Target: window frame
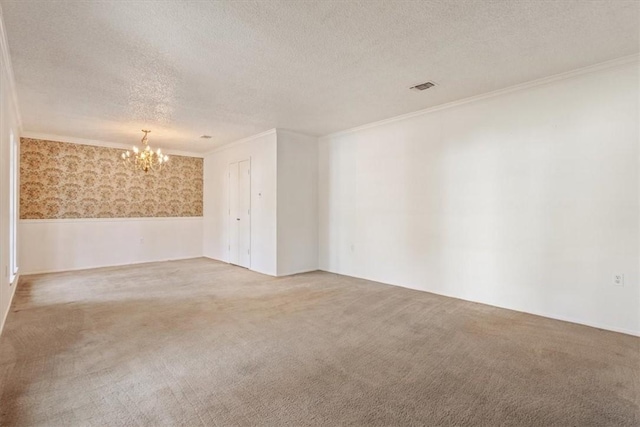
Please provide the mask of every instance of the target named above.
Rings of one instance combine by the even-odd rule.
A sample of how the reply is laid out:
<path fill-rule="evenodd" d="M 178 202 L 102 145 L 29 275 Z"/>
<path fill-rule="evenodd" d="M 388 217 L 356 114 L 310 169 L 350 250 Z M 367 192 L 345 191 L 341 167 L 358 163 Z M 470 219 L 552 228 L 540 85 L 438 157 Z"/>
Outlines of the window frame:
<path fill-rule="evenodd" d="M 9 138 L 10 148 L 9 171 L 10 172 L 9 179 L 10 186 L 9 189 L 9 262 L 9 280 L 12 285 L 18 273 L 18 264 L 17 260 L 18 256 L 17 250 L 18 248 L 17 239 L 19 200 L 18 191 L 19 167 L 18 142 L 12 129 L 10 132 Z"/>

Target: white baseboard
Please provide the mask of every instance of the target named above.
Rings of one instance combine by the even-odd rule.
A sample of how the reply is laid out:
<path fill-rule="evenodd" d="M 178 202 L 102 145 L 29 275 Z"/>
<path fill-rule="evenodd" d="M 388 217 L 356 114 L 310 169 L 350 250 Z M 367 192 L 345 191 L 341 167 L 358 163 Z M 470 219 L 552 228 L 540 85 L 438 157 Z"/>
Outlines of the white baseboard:
<path fill-rule="evenodd" d="M 279 277 L 275 274 L 274 274 L 256 269 L 254 268 L 247 268 L 247 270 L 272 277 Z M 224 260 L 205 255 L 202 257 L 212 260 L 235 266 L 236 265 L 230 263 L 226 260 Z M 241 268 L 245 268 L 240 266 L 236 266 L 236 267 Z"/>
<path fill-rule="evenodd" d="M 98 265 L 86 266 L 74 268 L 51 270 L 46 270 L 23 273 L 23 275 L 35 275 L 39 274 L 60 273 L 75 271 L 89 270 L 94 269 L 116 267 L 131 266 L 152 263 L 184 260 L 201 258 L 203 257 L 198 256 L 194 257 L 175 258 L 167 259 L 162 259 L 141 261 L 125 263 L 111 264 Z"/>
<path fill-rule="evenodd" d="M 2 334 L 8 315 L 11 310 L 12 303 L 17 289 L 20 277 L 20 274 L 16 274 L 14 278 L 14 282 L 12 284 L 12 291 L 10 295 L 9 302 L 6 309 L 5 313 L 2 316 L 0 323 L 0 335 Z"/>
<path fill-rule="evenodd" d="M 311 269 L 294 270 L 296 271 L 278 274 L 277 277 L 285 277 L 300 274 L 315 272 L 320 270 L 317 268 L 309 268 Z"/>
<path fill-rule="evenodd" d="M 425 290 L 393 283 L 385 283 L 371 278 L 356 276 L 350 276 L 343 274 L 320 268 L 319 270 L 334 274 L 366 280 L 387 285 L 400 287 L 404 288 L 446 297 L 485 305 L 489 306 L 518 312 L 566 322 L 594 328 L 633 336 L 640 337 L 640 330 L 634 330 L 612 326 L 596 322 L 587 321 L 566 316 L 547 313 L 542 311 L 524 310 L 512 307 L 497 304 L 485 301 L 465 298 L 455 295 Z"/>
<path fill-rule="evenodd" d="M 620 328 L 595 322 L 587 321 L 566 316 L 552 314 L 541 311 L 536 311 L 530 310 L 526 311 L 506 306 L 498 305 L 486 302 L 475 300 L 466 299 L 454 296 L 442 294 L 437 294 L 439 295 L 482 304 L 494 307 L 518 312 L 547 318 L 560 321 L 571 323 L 594 328 L 614 332 L 621 333 L 633 336 L 640 337 L 640 331 L 636 331 L 623 328 Z M 430 292 L 435 294 L 435 292 Z"/>

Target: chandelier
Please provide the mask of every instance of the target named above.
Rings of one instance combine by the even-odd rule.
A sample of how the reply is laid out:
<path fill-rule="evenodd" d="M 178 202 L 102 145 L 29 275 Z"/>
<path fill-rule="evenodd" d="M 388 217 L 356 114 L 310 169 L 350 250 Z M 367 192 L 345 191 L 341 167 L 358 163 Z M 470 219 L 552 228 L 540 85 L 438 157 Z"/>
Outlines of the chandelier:
<path fill-rule="evenodd" d="M 136 169 L 142 170 L 146 173 L 150 170 L 161 170 L 164 164 L 168 162 L 169 158 L 167 155 L 163 155 L 160 148 L 155 151 L 148 145 L 148 133 L 152 132 L 146 129 L 141 131 L 145 133 L 141 140 L 142 146 L 141 150 L 137 146 L 133 146 L 132 152 L 128 151 L 122 153 L 121 158 L 126 165 L 132 165 Z"/>

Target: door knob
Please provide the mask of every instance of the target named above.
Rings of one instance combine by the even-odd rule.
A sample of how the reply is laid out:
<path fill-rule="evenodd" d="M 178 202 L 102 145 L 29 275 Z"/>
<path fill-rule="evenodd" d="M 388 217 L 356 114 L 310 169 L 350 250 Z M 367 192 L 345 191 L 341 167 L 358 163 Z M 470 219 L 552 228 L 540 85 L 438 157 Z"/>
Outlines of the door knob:
<path fill-rule="evenodd" d="M 237 218 L 237 221 L 240 221 L 240 218 Z"/>

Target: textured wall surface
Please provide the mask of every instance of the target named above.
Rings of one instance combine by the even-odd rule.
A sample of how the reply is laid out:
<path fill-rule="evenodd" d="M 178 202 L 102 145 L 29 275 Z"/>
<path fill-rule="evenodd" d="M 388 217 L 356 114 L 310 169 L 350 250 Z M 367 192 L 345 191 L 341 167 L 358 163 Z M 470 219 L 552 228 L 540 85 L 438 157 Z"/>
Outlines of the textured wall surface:
<path fill-rule="evenodd" d="M 145 173 L 124 165 L 120 159 L 121 149 L 21 138 L 20 176 L 20 205 L 21 219 L 148 217 L 175 217 L 202 216 L 202 204 L 203 162 L 201 158 L 177 156 L 172 156 L 168 165 L 160 171 Z"/>

